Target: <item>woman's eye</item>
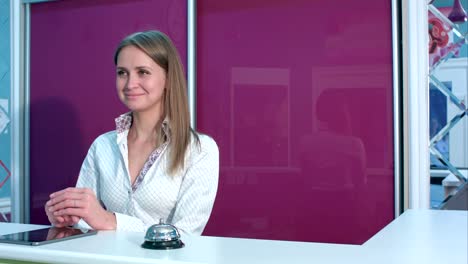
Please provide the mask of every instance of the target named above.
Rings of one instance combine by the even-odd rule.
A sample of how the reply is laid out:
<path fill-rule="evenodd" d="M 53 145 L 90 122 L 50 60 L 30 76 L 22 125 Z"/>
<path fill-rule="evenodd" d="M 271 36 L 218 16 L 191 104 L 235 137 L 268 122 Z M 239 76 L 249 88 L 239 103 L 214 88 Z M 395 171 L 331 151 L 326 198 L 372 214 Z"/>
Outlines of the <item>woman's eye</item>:
<path fill-rule="evenodd" d="M 117 71 L 117 75 L 119 76 L 123 76 L 126 75 L 126 72 L 122 70 L 118 70 L 120 71 Z"/>
<path fill-rule="evenodd" d="M 144 70 L 140 70 L 138 73 L 141 75 L 147 75 L 150 73 L 148 71 Z"/>

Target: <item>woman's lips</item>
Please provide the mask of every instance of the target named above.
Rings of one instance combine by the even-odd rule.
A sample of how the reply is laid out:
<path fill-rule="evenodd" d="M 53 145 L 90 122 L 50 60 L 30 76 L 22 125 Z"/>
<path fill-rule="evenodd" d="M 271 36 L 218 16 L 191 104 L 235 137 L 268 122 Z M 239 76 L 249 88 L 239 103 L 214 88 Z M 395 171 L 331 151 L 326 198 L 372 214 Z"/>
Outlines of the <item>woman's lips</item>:
<path fill-rule="evenodd" d="M 126 97 L 130 99 L 138 97 L 144 94 L 125 94 Z"/>

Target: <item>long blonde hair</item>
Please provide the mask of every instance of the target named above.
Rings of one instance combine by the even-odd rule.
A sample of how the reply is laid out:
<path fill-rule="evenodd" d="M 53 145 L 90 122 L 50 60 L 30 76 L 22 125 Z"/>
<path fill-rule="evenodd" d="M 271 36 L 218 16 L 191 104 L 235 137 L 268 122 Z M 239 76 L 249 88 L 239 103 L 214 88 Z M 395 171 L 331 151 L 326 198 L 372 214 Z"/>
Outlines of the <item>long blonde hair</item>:
<path fill-rule="evenodd" d="M 199 139 L 197 133 L 190 127 L 190 123 L 186 80 L 182 64 L 176 48 L 168 36 L 161 32 L 154 30 L 137 32 L 126 37 L 119 44 L 114 55 L 114 62 L 116 66 L 120 51 L 127 46 L 135 46 L 145 53 L 166 72 L 166 89 L 163 97 L 164 109 L 163 119 L 165 115 L 169 119 L 170 137 L 169 147 L 170 157 L 169 173 L 173 175 L 178 169 L 183 168 L 184 164 L 185 154 L 190 143 L 191 136 L 193 135 L 199 144 Z"/>

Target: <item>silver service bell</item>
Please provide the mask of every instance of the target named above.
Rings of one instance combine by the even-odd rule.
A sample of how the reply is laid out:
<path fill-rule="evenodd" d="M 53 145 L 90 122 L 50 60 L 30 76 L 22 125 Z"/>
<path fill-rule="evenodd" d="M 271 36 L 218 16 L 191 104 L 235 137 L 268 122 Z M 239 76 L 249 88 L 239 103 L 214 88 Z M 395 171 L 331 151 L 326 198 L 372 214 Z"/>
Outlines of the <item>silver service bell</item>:
<path fill-rule="evenodd" d="M 147 249 L 175 249 L 184 247 L 184 243 L 180 239 L 180 234 L 177 228 L 173 225 L 164 223 L 163 219 L 160 219 L 159 224 L 156 224 L 149 227 L 146 233 L 144 242 L 141 246 Z"/>

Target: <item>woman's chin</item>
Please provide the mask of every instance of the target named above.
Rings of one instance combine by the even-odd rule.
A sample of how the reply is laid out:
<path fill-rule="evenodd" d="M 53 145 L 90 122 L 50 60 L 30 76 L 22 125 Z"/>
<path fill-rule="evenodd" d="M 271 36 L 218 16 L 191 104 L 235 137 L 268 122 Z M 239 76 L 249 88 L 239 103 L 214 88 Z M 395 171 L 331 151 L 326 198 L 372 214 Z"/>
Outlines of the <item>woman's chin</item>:
<path fill-rule="evenodd" d="M 147 108 L 143 106 L 138 104 L 130 103 L 125 103 L 125 104 L 129 110 L 133 112 L 138 112 L 143 111 Z"/>
<path fill-rule="evenodd" d="M 153 106 L 138 104 L 127 103 L 125 104 L 130 111 L 135 112 L 145 112 L 157 109 Z"/>

